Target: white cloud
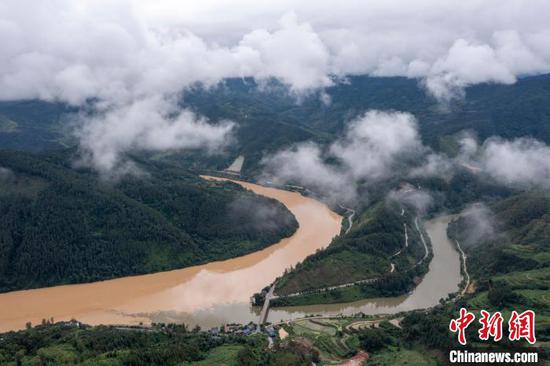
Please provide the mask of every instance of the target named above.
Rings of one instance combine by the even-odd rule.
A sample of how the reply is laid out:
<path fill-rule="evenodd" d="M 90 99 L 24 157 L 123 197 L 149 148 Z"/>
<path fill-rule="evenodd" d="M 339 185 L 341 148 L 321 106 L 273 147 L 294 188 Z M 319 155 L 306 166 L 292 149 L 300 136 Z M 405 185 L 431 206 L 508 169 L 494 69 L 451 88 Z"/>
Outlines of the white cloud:
<path fill-rule="evenodd" d="M 524 185 L 548 188 L 550 187 L 550 147 L 542 142 L 532 139 L 523 138 L 510 141 L 493 138 L 485 142 L 480 158 L 484 171 L 499 181 L 512 185 Z"/>
<path fill-rule="evenodd" d="M 260 62 L 256 70 L 251 70 L 256 78 L 277 78 L 284 83 L 290 86 L 292 90 L 299 92 L 314 88 L 329 86 L 332 82 L 328 75 L 329 69 L 329 56 L 328 51 L 319 37 L 308 23 L 299 23 L 294 13 L 288 13 L 281 18 L 281 28 L 273 32 L 263 29 L 255 30 L 245 35 L 238 46 L 249 48 L 252 52 L 256 52 Z"/>
<path fill-rule="evenodd" d="M 325 162 L 325 155 L 319 146 L 313 143 L 303 143 L 264 158 L 262 162 L 264 168 L 261 179 L 271 181 L 278 184 L 294 183 L 302 185 L 321 194 L 326 198 L 334 202 L 341 201 L 348 201 L 355 198 L 356 190 L 356 184 L 348 172 L 340 168 Z"/>
<path fill-rule="evenodd" d="M 301 144 L 264 158 L 264 179 L 269 179 L 281 183 L 296 182 L 316 191 L 333 201 L 348 202 L 355 198 L 358 181 L 364 180 L 377 180 L 386 178 L 394 174 L 396 165 L 404 158 L 419 154 L 422 150 L 417 128 L 417 123 L 413 116 L 407 113 L 370 111 L 364 115 L 351 122 L 345 136 L 337 140 L 325 150 L 313 143 Z M 337 164 L 330 164 L 326 161 L 337 159 Z"/>
<path fill-rule="evenodd" d="M 426 177 L 435 176 L 450 179 L 458 167 L 467 169 L 477 174 L 482 173 L 502 184 L 514 187 L 527 187 L 550 188 L 550 147 L 543 142 L 530 138 L 521 138 L 510 140 L 499 138 L 489 138 L 480 146 L 474 136 L 464 132 L 458 141 L 460 148 L 459 154 L 455 158 L 450 158 L 443 154 L 431 152 L 426 155 L 422 164 L 410 169 L 409 175 L 415 177 Z"/>
<path fill-rule="evenodd" d="M 462 95 L 466 87 L 472 85 L 485 82 L 492 82 L 510 84 L 515 82 L 516 78 L 512 71 L 497 55 L 494 49 L 485 44 L 473 44 L 463 39 L 459 39 L 452 45 L 447 54 L 435 62 L 428 73 L 425 84 L 429 91 L 438 99 L 444 101 L 449 101 L 454 98 Z"/>
<path fill-rule="evenodd" d="M 546 0 L 503 0 L 498 3 L 473 1 L 443 2 L 434 0 L 400 1 L 349 1 L 336 3 L 329 1 L 295 3 L 289 0 L 271 2 L 207 0 L 195 3 L 166 0 L 150 1 L 85 1 L 53 0 L 46 3 L 27 0 L 4 0 L 0 6 L 0 40 L 4 48 L 0 58 L 0 99 L 30 98 L 60 99 L 77 105 L 87 98 L 133 98 L 144 93 L 178 91 L 196 81 L 214 82 L 226 77 L 252 76 L 260 79 L 274 77 L 286 83 L 295 91 L 302 92 L 332 84 L 329 76 L 364 73 L 382 76 L 424 77 L 431 94 L 444 99 L 461 92 L 463 87 L 482 82 L 512 83 L 518 75 L 550 72 L 550 46 L 547 42 L 550 28 L 546 15 L 550 9 Z"/>
<path fill-rule="evenodd" d="M 475 136 L 468 131 L 457 135 L 458 153 L 453 159 L 433 151 L 421 143 L 415 118 L 410 113 L 394 112 L 385 112 L 373 110 L 350 122 L 345 135 L 325 148 L 313 143 L 302 144 L 264 158 L 263 162 L 265 176 L 279 183 L 295 182 L 315 190 L 335 202 L 349 202 L 356 198 L 357 188 L 361 181 L 371 182 L 403 174 L 412 177 L 440 177 L 449 180 L 457 169 L 467 169 L 476 174 L 483 174 L 502 184 L 514 187 L 527 187 L 550 188 L 550 147 L 542 142 L 529 138 L 506 140 L 498 138 L 491 138 L 479 145 Z M 417 201 L 425 209 L 429 203 L 427 197 L 411 196 L 412 200 Z M 406 198 L 393 194 L 393 198 L 402 200 Z"/>
<path fill-rule="evenodd" d="M 390 174 L 397 159 L 404 154 L 417 153 L 421 149 L 421 145 L 416 120 L 411 114 L 398 112 L 369 111 L 365 115 L 350 123 L 345 137 L 338 140 L 332 145 L 330 151 L 332 155 L 342 161 L 352 175 L 358 179 L 368 178 L 373 179 L 383 178 Z"/>
<path fill-rule="evenodd" d="M 128 151 L 140 150 L 157 151 L 183 149 L 194 149 L 203 148 L 210 152 L 215 152 L 228 142 L 228 137 L 233 127 L 233 122 L 222 122 L 216 125 L 209 124 L 204 118 L 199 118 L 188 110 L 179 111 L 173 104 L 160 97 L 153 97 L 138 100 L 130 104 L 109 109 L 93 116 L 85 118 L 83 124 L 77 132 L 81 140 L 81 148 L 84 162 L 101 172 L 108 174 L 117 168 L 124 170 L 128 167 L 127 162 L 122 155 Z"/>
<path fill-rule="evenodd" d="M 409 175 L 411 177 L 438 177 L 448 179 L 452 177 L 454 173 L 455 167 L 455 162 L 443 155 L 436 153 L 428 153 L 423 159 L 421 165 L 411 168 Z"/>
<path fill-rule="evenodd" d="M 8 181 L 12 179 L 14 175 L 12 171 L 10 169 L 0 166 L 0 182 L 4 181 Z"/>
<path fill-rule="evenodd" d="M 509 69 L 514 75 L 522 75 L 535 73 L 539 70 L 549 70 L 548 58 L 543 54 L 548 52 L 539 53 L 536 49 L 537 47 L 533 40 L 540 36 L 537 34 L 531 34 L 527 36 L 527 39 L 523 39 L 520 33 L 515 30 L 496 31 L 493 36 L 496 55 Z"/>
<path fill-rule="evenodd" d="M 473 158 L 473 157 L 477 152 L 479 147 L 478 144 L 477 139 L 472 133 L 468 132 L 463 132 L 459 137 L 458 142 L 460 149 L 458 159 L 462 161 L 467 161 Z"/>
<path fill-rule="evenodd" d="M 175 119 L 167 119 L 167 109 L 172 109 L 172 100 L 184 89 L 199 82 L 210 86 L 228 77 L 253 76 L 259 80 L 277 78 L 298 94 L 332 84 L 328 74 L 329 54 L 323 43 L 308 23 L 300 23 L 293 13 L 283 16 L 274 30 L 256 29 L 243 34 L 239 42 L 223 46 L 209 39 L 198 37 L 186 26 L 170 27 L 153 25 L 139 3 L 130 1 L 98 2 L 89 1 L 77 2 L 55 0 L 48 3 L 6 1 L 0 4 L 0 38 L 4 47 L 0 59 L 0 100 L 27 99 L 59 100 L 77 106 L 87 104 L 92 100 L 95 111 L 86 117 L 84 125 L 79 130 L 82 150 L 87 156 L 83 159 L 102 171 L 119 167 L 120 155 L 130 150 L 156 150 L 182 148 L 212 148 L 212 144 L 224 144 L 230 124 L 213 127 L 185 110 Z"/>
<path fill-rule="evenodd" d="M 90 100 L 99 101 L 100 110 L 128 110 L 143 100 L 163 98 L 169 99 L 194 83 L 214 84 L 224 78 L 250 76 L 259 80 L 278 78 L 297 94 L 325 87 L 348 74 L 363 74 L 422 78 L 429 92 L 444 102 L 462 94 L 465 87 L 483 82 L 512 83 L 521 75 L 550 72 L 550 24 L 547 18 L 550 6 L 545 0 L 502 0 L 497 3 L 472 0 L 453 2 L 433 0 L 402 1 L 386 0 L 333 2 L 326 0 L 298 3 L 288 0 L 274 2 L 205 0 L 201 2 L 116 0 L 77 1 L 57 0 L 42 2 L 27 0 L 5 0 L 0 3 L 0 100 L 29 99 L 58 100 L 79 106 Z M 364 162 L 358 166 L 349 161 L 351 170 L 377 170 Z M 334 152 L 345 161 L 347 152 L 336 147 Z M 133 135 L 133 121 L 128 121 L 122 125 Z M 136 141 L 123 146 L 139 147 Z M 118 136 L 106 140 L 122 141 Z M 119 146 L 110 150 L 122 153 Z M 174 145 L 187 146 L 182 142 Z"/>
<path fill-rule="evenodd" d="M 429 192 L 415 189 L 412 190 L 402 189 L 399 190 L 393 190 L 388 193 L 387 198 L 388 200 L 395 201 L 408 206 L 412 207 L 420 214 L 425 214 L 433 204 L 433 199 Z"/>
<path fill-rule="evenodd" d="M 487 240 L 495 238 L 496 234 L 496 224 L 494 214 L 487 206 L 482 203 L 476 203 L 469 206 L 462 211 L 460 220 L 464 227 L 461 231 L 462 240 L 461 245 L 468 247 L 479 244 Z"/>
<path fill-rule="evenodd" d="M 298 93 L 331 84 L 328 67 L 329 55 L 323 43 L 307 22 L 300 22 L 293 13 L 284 14 L 275 30 L 258 29 L 242 34 L 239 42 L 225 46 L 197 36 L 186 26 L 170 28 L 150 24 L 145 13 L 139 13 L 140 6 L 131 2 L 70 2 L 57 0 L 50 4 L 30 2 L 4 2 L 0 18 L 0 35 L 4 50 L 0 58 L 0 99 L 15 99 L 38 98 L 48 100 L 59 100 L 78 105 L 90 98 L 98 98 L 109 101 L 126 102 L 145 95 L 169 93 L 176 93 L 196 82 L 211 84 L 228 77 L 252 76 L 260 79 L 277 77 Z"/>

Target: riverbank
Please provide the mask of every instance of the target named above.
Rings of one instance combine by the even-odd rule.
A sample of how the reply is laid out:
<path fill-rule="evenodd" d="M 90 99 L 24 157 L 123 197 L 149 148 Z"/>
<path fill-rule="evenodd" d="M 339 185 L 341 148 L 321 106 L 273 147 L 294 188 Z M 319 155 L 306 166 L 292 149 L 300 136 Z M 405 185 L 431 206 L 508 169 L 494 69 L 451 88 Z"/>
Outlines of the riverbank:
<path fill-rule="evenodd" d="M 84 284 L 61 286 L 0 294 L 0 331 L 23 329 L 27 322 L 40 323 L 43 319 L 68 320 L 75 318 L 90 325 L 111 324 L 137 325 L 141 323 L 162 322 L 186 323 L 191 326 L 213 327 L 225 323 L 246 323 L 258 320 L 259 310 L 251 307 L 249 303 L 250 296 L 304 258 L 329 244 L 334 236 L 340 234 L 342 218 L 320 202 L 297 193 L 244 182 L 235 182 L 258 194 L 279 200 L 293 213 L 300 226 L 295 234 L 265 249 L 240 257 L 177 270 L 146 275 L 125 277 L 112 280 Z"/>
<path fill-rule="evenodd" d="M 371 277 L 341 284 L 313 289 L 274 297 L 272 302 L 274 307 L 297 306 L 320 304 L 346 303 L 364 299 L 382 297 L 394 297 L 406 294 L 414 289 L 428 271 L 428 264 L 432 257 L 433 251 L 424 236 L 423 230 L 420 226 L 418 217 L 414 217 L 415 236 L 419 239 L 416 244 L 421 246 L 423 254 L 417 262 L 399 271 L 395 271 L 396 267 L 393 261 L 387 272 L 377 277 Z M 409 247 L 409 236 L 407 230 L 407 224 L 403 222 L 404 236 L 404 246 L 396 253 L 392 255 L 392 258 L 399 256 L 405 250 Z"/>
<path fill-rule="evenodd" d="M 323 316 L 336 316 L 340 314 L 349 316 L 360 313 L 371 315 L 378 314 L 394 314 L 405 311 L 429 308 L 439 303 L 440 298 L 447 298 L 449 294 L 456 293 L 459 289 L 459 285 L 462 279 L 460 271 L 460 260 L 459 255 L 446 233 L 447 226 L 454 216 L 440 216 L 426 222 L 424 226 L 432 244 L 433 258 L 429 264 L 429 270 L 420 283 L 409 294 L 395 297 L 374 298 L 342 303 L 332 303 L 274 308 L 270 309 L 269 321 L 274 322 L 304 317 L 308 314 L 315 314 Z M 341 289 L 340 291 L 348 291 L 353 296 L 363 296 L 358 289 L 359 285 Z"/>

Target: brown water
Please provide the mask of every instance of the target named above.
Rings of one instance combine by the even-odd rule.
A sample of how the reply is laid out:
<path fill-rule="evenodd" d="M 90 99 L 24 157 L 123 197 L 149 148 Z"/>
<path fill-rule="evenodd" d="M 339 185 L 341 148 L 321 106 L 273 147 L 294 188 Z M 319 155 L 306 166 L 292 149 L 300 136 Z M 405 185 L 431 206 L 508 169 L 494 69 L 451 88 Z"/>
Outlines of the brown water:
<path fill-rule="evenodd" d="M 78 319 L 89 324 L 134 324 L 154 322 L 184 322 L 190 325 L 198 324 L 205 328 L 231 322 L 245 323 L 258 320 L 259 310 L 249 305 L 249 296 L 271 282 L 287 268 L 319 249 L 329 244 L 332 238 L 340 232 L 342 218 L 319 202 L 296 193 L 239 182 L 243 186 L 255 192 L 282 201 L 295 216 L 300 226 L 293 236 L 263 250 L 237 258 L 173 271 L 124 278 L 87 284 L 62 286 L 0 294 L 0 331 L 24 328 L 25 323 L 30 320 L 35 324 L 43 319 L 52 317 L 56 320 Z M 387 314 L 430 307 L 438 303 L 439 299 L 457 291 L 461 280 L 459 256 L 447 237 L 446 228 L 453 216 L 441 216 L 423 224 L 432 242 L 434 255 L 428 273 L 411 294 L 399 297 L 363 300 L 351 303 L 308 306 L 270 309 L 268 320 L 273 322 L 302 317 L 308 314 L 330 315 L 362 313 L 369 314 Z"/>
<path fill-rule="evenodd" d="M 434 255 L 429 267 L 429 271 L 419 285 L 408 295 L 391 298 L 368 299 L 350 303 L 317 305 L 280 308 L 270 308 L 269 321 L 276 322 L 303 317 L 308 314 L 331 315 L 343 314 L 349 315 L 361 312 L 367 314 L 391 314 L 403 311 L 428 308 L 437 304 L 441 298 L 445 298 L 449 294 L 458 291 L 461 280 L 459 253 L 455 250 L 446 234 L 448 224 L 454 216 L 440 216 L 424 223 L 424 227 L 430 238 Z"/>
<path fill-rule="evenodd" d="M 342 217 L 333 212 L 324 204 L 296 193 L 243 182 L 238 183 L 258 194 L 279 200 L 294 214 L 300 226 L 294 235 L 258 252 L 232 259 L 171 271 L 84 284 L 61 286 L 0 294 L 0 331 L 22 329 L 28 320 L 35 324 L 44 319 L 53 317 L 56 321 L 74 318 L 89 324 L 134 324 L 164 321 L 184 322 L 191 325 L 198 324 L 204 327 L 215 326 L 229 322 L 244 323 L 257 320 L 259 311 L 249 305 L 249 297 L 283 273 L 288 268 L 319 249 L 327 246 L 340 231 Z"/>

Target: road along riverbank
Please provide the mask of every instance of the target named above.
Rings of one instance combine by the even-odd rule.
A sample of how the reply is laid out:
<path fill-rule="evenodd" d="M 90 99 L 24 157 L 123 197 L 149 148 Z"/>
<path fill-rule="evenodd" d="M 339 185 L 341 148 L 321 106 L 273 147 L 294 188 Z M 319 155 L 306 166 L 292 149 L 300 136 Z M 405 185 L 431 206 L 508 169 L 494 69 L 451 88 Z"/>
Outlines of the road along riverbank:
<path fill-rule="evenodd" d="M 314 314 L 322 316 L 350 315 L 360 313 L 372 315 L 377 314 L 392 314 L 405 311 L 428 308 L 437 304 L 441 298 L 445 298 L 451 293 L 457 292 L 462 279 L 460 269 L 460 258 L 459 254 L 450 240 L 447 236 L 447 226 L 454 216 L 450 215 L 443 215 L 425 222 L 423 226 L 431 241 L 433 253 L 433 257 L 430 263 L 428 272 L 424 277 L 421 283 L 409 294 L 398 297 L 367 299 L 349 303 L 313 305 L 291 307 L 271 308 L 269 312 L 268 321 L 275 323 L 276 322 L 304 317 L 309 314 Z"/>

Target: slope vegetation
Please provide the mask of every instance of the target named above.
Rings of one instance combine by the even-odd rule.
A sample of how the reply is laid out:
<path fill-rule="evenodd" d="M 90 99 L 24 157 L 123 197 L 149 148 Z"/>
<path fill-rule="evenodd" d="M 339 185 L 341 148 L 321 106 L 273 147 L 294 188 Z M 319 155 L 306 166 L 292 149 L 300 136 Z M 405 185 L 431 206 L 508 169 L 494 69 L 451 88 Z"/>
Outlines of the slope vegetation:
<path fill-rule="evenodd" d="M 206 182 L 183 170 L 143 161 L 139 164 L 147 174 L 137 177 L 127 177 L 118 182 L 102 182 L 93 172 L 73 169 L 65 154 L 53 154 L 43 157 L 23 153 L 1 152 L 0 157 L 0 267 L 0 290 L 4 291 L 22 288 L 98 280 L 127 275 L 172 269 L 239 255 L 260 249 L 292 234 L 298 225 L 293 215 L 277 201 L 254 195 L 231 183 Z"/>

